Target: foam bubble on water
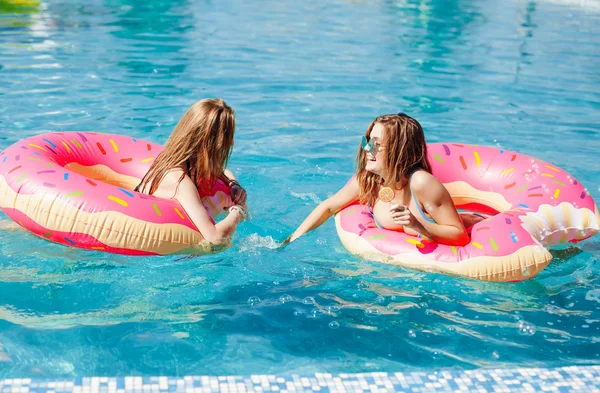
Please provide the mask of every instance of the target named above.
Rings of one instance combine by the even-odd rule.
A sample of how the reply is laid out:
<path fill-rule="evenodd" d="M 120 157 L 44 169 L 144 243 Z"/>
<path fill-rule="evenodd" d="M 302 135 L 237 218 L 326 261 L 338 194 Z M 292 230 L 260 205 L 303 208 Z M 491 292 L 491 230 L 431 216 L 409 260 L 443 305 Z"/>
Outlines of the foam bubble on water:
<path fill-rule="evenodd" d="M 379 316 L 381 315 L 381 311 L 379 309 L 375 308 L 369 308 L 365 310 L 365 314 L 372 317 Z"/>
<path fill-rule="evenodd" d="M 334 321 L 333 321 L 328 324 L 329 328 L 334 329 L 338 329 L 340 326 L 338 322 Z"/>
<path fill-rule="evenodd" d="M 518 325 L 519 333 L 522 335 L 528 336 L 532 336 L 536 333 L 536 329 L 534 325 L 525 321 L 521 321 Z"/>
<path fill-rule="evenodd" d="M 247 301 L 248 304 L 252 306 L 259 304 L 261 301 L 261 299 L 259 297 L 255 296 L 251 296 Z"/>
<path fill-rule="evenodd" d="M 368 287 L 366 283 L 362 280 L 358 280 L 357 285 L 356 283 L 357 289 L 361 290 L 364 289 L 366 289 Z"/>
<path fill-rule="evenodd" d="M 586 295 L 585 299 L 591 301 L 595 301 L 599 303 L 600 303 L 600 289 L 594 289 L 587 292 Z"/>
<path fill-rule="evenodd" d="M 290 295 L 286 294 L 280 296 L 279 301 L 283 304 L 287 303 L 288 302 L 292 301 L 292 297 Z"/>
<path fill-rule="evenodd" d="M 258 249 L 264 249 L 262 248 L 271 249 L 275 249 L 278 247 L 278 243 L 270 236 L 261 236 L 255 233 L 241 240 L 238 247 L 240 253 L 243 252 L 255 251 Z"/>
<path fill-rule="evenodd" d="M 318 196 L 314 193 L 297 193 L 291 190 L 290 194 L 294 197 L 302 200 L 305 201 L 309 200 L 316 204 L 320 204 L 322 202 Z"/>
<path fill-rule="evenodd" d="M 340 307 L 334 306 L 327 306 L 326 308 L 326 312 L 329 314 L 339 312 L 341 310 Z"/>

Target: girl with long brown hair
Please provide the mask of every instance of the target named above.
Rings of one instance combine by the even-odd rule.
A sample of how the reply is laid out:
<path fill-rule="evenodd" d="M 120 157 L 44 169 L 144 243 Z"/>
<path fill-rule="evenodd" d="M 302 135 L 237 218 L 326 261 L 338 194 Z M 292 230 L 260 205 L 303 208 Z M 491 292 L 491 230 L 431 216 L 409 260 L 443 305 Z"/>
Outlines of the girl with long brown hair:
<path fill-rule="evenodd" d="M 225 168 L 234 143 L 235 121 L 234 111 L 221 99 L 203 99 L 193 104 L 182 117 L 172 133 L 163 149 L 135 190 L 162 198 L 173 198 L 179 202 L 204 238 L 211 243 L 216 245 L 220 244 L 233 233 L 238 223 L 246 217 L 246 192 L 239 184 L 233 174 Z M 235 205 L 231 206 L 227 217 L 215 224 L 202 204 L 201 195 L 206 195 L 219 179 L 223 180 L 230 188 L 231 198 Z"/>
<path fill-rule="evenodd" d="M 455 245 L 465 245 L 469 240 L 465 225 L 460 217 L 448 192 L 438 179 L 431 174 L 431 167 L 427 157 L 427 147 L 422 127 L 416 120 L 403 113 L 380 116 L 373 120 L 367 130 L 357 156 L 358 165 L 356 175 L 338 192 L 317 206 L 296 230 L 283 244 L 287 243 L 316 228 L 343 208 L 357 201 L 365 205 L 379 227 L 391 230 L 403 231 L 412 235 L 424 235 L 440 243 Z"/>

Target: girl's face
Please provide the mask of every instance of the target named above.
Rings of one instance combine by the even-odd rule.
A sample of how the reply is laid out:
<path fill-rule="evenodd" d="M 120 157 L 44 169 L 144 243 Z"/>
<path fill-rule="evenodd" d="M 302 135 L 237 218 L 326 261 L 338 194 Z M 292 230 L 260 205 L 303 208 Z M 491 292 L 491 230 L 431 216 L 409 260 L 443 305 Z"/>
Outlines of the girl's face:
<path fill-rule="evenodd" d="M 385 129 L 383 125 L 379 123 L 376 123 L 371 131 L 369 140 L 363 139 L 363 151 L 366 155 L 367 160 L 365 170 L 376 174 L 383 177 L 383 165 L 382 165 L 384 150 L 385 146 L 382 145 Z"/>

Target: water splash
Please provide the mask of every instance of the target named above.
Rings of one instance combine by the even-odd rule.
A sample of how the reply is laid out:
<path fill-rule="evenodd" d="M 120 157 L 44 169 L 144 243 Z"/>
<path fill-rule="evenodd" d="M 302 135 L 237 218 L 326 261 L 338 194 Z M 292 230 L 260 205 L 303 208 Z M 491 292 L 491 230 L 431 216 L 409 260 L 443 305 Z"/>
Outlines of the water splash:
<path fill-rule="evenodd" d="M 272 236 L 261 236 L 255 233 L 254 233 L 241 240 L 238 245 L 238 249 L 240 253 L 250 253 L 257 252 L 262 249 L 276 249 L 279 245 Z"/>
<path fill-rule="evenodd" d="M 294 197 L 295 197 L 304 201 L 311 201 L 315 204 L 319 204 L 322 202 L 320 198 L 314 193 L 298 193 L 291 191 L 290 194 Z"/>

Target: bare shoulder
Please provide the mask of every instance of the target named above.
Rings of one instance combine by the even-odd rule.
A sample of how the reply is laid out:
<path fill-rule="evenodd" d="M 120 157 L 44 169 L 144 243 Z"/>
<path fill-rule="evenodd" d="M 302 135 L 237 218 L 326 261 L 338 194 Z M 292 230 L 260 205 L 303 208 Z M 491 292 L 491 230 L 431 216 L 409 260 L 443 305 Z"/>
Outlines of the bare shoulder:
<path fill-rule="evenodd" d="M 178 176 L 176 173 L 172 174 L 174 183 L 174 185 L 170 187 L 173 191 L 175 196 L 174 196 L 184 207 L 189 206 L 185 203 L 192 203 L 196 204 L 200 199 L 197 187 L 189 176 L 185 176 L 178 184 L 179 179 L 183 172 L 180 172 Z"/>
<path fill-rule="evenodd" d="M 444 188 L 440 181 L 434 176 L 430 173 L 424 170 L 420 170 L 415 172 L 411 179 L 410 188 L 415 192 L 421 192 L 430 191 L 441 188 Z"/>
<path fill-rule="evenodd" d="M 172 187 L 177 186 L 184 172 L 181 168 L 173 168 L 167 172 L 161 181 L 161 187 L 169 188 Z M 185 175 L 184 180 L 188 177 L 186 176 Z"/>
<path fill-rule="evenodd" d="M 181 168 L 175 168 L 168 171 L 160 181 L 158 188 L 153 194 L 155 196 L 161 198 L 171 199 L 176 197 L 180 190 L 180 185 L 184 183 L 182 180 L 181 184 L 179 181 L 184 173 Z M 151 185 L 147 184 L 145 190 L 149 189 Z M 188 179 L 191 183 L 191 179 L 189 179 L 186 175 L 183 180 Z"/>
<path fill-rule="evenodd" d="M 426 171 L 420 170 L 413 175 L 411 182 L 411 191 L 422 201 L 427 201 L 430 203 L 443 203 L 451 198 L 447 190 L 439 180 L 434 176 Z"/>
<path fill-rule="evenodd" d="M 191 192 L 197 195 L 198 191 L 197 187 L 189 176 L 184 175 L 183 171 L 179 171 L 178 173 L 174 171 L 172 174 L 168 174 L 170 183 L 172 180 L 172 186 L 179 190 L 186 192 Z M 183 179 L 182 177 L 183 174 Z"/>

